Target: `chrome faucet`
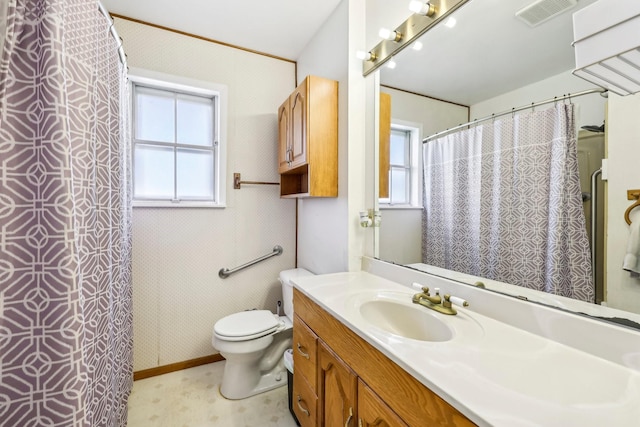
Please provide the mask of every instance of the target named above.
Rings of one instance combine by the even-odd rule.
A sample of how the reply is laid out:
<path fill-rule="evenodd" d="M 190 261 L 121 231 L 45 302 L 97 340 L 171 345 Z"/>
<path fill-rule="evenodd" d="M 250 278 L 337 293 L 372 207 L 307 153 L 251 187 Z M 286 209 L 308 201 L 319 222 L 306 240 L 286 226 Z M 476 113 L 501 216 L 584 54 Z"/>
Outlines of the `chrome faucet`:
<path fill-rule="evenodd" d="M 452 315 L 456 315 L 457 311 L 452 305 L 455 304 L 465 307 L 469 305 L 467 301 L 461 299 L 447 294 L 441 297 L 439 288 L 434 289 L 436 295 L 432 296 L 430 294 L 429 288 L 416 283 L 411 284 L 414 288 L 418 288 L 423 291 L 413 295 L 412 302 L 434 310 L 443 314 Z"/>

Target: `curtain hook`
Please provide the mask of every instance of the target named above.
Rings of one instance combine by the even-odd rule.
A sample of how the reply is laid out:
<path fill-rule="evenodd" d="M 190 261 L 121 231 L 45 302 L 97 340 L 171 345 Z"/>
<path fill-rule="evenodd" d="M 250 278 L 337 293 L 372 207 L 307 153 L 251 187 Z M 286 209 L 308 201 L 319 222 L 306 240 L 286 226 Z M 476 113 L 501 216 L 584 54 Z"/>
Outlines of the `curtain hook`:
<path fill-rule="evenodd" d="M 515 118 L 515 107 L 512 107 L 512 119 Z"/>

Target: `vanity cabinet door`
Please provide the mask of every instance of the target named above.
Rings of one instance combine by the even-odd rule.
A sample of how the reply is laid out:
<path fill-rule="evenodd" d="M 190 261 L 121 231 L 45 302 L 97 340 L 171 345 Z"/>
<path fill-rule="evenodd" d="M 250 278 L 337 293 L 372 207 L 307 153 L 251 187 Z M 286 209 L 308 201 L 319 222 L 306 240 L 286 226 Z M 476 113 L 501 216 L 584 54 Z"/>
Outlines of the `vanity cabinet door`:
<path fill-rule="evenodd" d="M 313 391 L 317 393 L 316 377 L 317 355 L 317 337 L 313 331 L 295 314 L 293 325 L 293 350 L 294 376 L 303 376 Z"/>
<path fill-rule="evenodd" d="M 382 399 L 361 380 L 358 380 L 358 412 L 359 420 L 358 427 L 409 427 Z"/>
<path fill-rule="evenodd" d="M 357 387 L 358 379 L 356 374 L 330 349 L 323 342 L 319 340 L 318 353 L 318 396 L 320 407 L 319 425 L 326 427 L 355 427 L 357 423 Z"/>
<path fill-rule="evenodd" d="M 307 382 L 304 376 L 294 374 L 292 402 L 292 406 L 301 427 L 313 427 L 317 426 L 317 411 L 318 399 L 315 392 Z M 294 373 L 295 371 L 295 363 L 294 365 Z"/>

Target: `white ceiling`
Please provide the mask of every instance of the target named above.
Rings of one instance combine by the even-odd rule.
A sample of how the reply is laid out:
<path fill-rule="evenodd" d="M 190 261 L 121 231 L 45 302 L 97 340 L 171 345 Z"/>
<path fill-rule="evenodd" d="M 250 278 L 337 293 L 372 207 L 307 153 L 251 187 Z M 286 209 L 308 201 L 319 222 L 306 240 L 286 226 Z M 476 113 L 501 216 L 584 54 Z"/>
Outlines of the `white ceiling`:
<path fill-rule="evenodd" d="M 339 4 L 340 0 L 225 0 L 101 0 L 110 13 L 117 14 L 182 31 L 290 60 L 296 60 L 311 38 Z"/>
<path fill-rule="evenodd" d="M 439 25 L 423 36 L 424 49 L 419 52 L 406 49 L 395 58 L 398 65 L 394 70 L 381 69 L 382 84 L 466 105 L 471 105 L 573 68 L 572 27 L 572 13 L 596 0 L 579 0 L 576 7 L 533 28 L 515 18 L 514 13 L 535 0 L 470 0 L 455 13 L 459 23 L 452 29 Z M 297 60 L 304 48 L 341 0 L 257 0 L 232 1 L 208 0 L 101 0 L 110 13 L 118 14 L 291 60 Z M 378 27 L 396 28 L 409 15 L 408 0 L 367 0 L 367 45 L 361 48 L 372 48 L 377 42 Z"/>

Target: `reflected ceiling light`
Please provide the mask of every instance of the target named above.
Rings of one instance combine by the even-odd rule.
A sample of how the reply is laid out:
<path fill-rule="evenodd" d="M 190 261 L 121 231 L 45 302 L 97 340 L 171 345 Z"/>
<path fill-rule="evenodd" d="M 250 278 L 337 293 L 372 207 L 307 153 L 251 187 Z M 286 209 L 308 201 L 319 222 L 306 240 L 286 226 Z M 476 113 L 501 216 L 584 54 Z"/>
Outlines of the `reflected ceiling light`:
<path fill-rule="evenodd" d="M 410 10 L 415 13 L 418 14 L 430 17 L 436 13 L 436 7 L 429 2 L 415 0 L 410 2 L 409 7 Z"/>
<path fill-rule="evenodd" d="M 420 41 L 417 41 L 412 44 L 412 49 L 416 51 L 418 51 L 422 49 L 423 45 Z"/>
<path fill-rule="evenodd" d="M 453 28 L 456 25 L 457 21 L 454 17 L 450 16 L 444 24 L 445 26 L 449 28 Z"/>
<path fill-rule="evenodd" d="M 391 59 L 386 63 L 386 67 L 390 69 L 395 69 L 397 64 L 396 63 L 393 59 Z"/>
<path fill-rule="evenodd" d="M 372 61 L 376 59 L 376 55 L 375 54 L 371 52 L 367 52 L 360 50 L 359 49 L 356 53 L 356 57 L 361 60 L 366 61 Z"/>
<path fill-rule="evenodd" d="M 396 31 L 393 31 L 385 28 L 381 28 L 378 33 L 381 38 L 387 40 L 398 42 L 402 40 L 402 34 Z"/>

